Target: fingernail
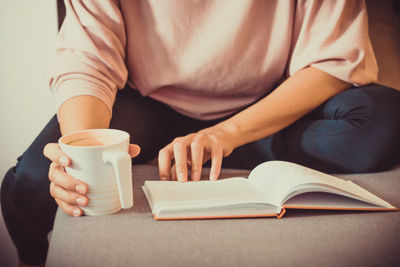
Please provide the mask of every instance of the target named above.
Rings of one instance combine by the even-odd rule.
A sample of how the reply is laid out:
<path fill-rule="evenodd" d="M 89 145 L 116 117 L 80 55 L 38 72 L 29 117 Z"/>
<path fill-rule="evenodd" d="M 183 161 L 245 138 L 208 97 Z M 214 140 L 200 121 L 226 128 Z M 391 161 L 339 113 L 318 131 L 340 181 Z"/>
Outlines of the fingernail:
<path fill-rule="evenodd" d="M 183 173 L 178 173 L 178 177 L 177 177 L 180 182 L 184 182 L 185 180 L 185 174 Z"/>
<path fill-rule="evenodd" d="M 217 178 L 215 174 L 211 174 L 210 176 L 210 180 L 215 181 L 217 180 Z"/>
<path fill-rule="evenodd" d="M 167 181 L 169 179 L 166 177 L 161 177 L 160 180 L 163 181 Z"/>
<path fill-rule="evenodd" d="M 85 186 L 84 186 L 80 184 L 78 184 L 78 186 L 77 184 L 75 188 L 76 192 L 77 192 L 81 194 L 85 194 L 86 193 Z"/>
<path fill-rule="evenodd" d="M 85 205 L 85 199 L 80 197 L 76 199 L 76 203 L 81 206 Z"/>
<path fill-rule="evenodd" d="M 63 156 L 59 158 L 59 164 L 64 165 L 62 166 L 67 166 L 68 164 L 68 159 L 64 156 Z"/>
<path fill-rule="evenodd" d="M 73 215 L 76 217 L 80 216 L 80 210 L 78 209 L 74 209 L 73 211 Z"/>

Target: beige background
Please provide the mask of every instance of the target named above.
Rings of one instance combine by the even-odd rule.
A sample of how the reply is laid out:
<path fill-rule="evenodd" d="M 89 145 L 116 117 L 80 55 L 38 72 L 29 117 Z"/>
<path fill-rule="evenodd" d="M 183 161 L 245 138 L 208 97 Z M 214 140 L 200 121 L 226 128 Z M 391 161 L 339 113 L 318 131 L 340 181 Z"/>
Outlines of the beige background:
<path fill-rule="evenodd" d="M 48 88 L 45 74 L 48 63 L 53 55 L 55 38 L 57 30 L 56 1 L 40 0 L 0 0 L 0 117 L 1 132 L 0 145 L 0 182 L 8 169 L 15 164 L 17 158 L 29 145 L 54 113 L 55 109 L 52 96 Z M 373 43 L 381 70 L 380 75 L 381 82 L 400 89 L 400 18 L 394 16 L 391 6 L 391 1 L 372 0 L 368 2 L 371 23 L 370 27 Z M 0 266 L 17 266 L 16 251 L 12 244 L 4 225 L 2 217 L 0 215 Z"/>
<path fill-rule="evenodd" d="M 45 73 L 48 63 L 53 54 L 57 30 L 56 1 L 42 0 L 0 0 L 0 123 L 1 127 L 0 140 L 0 182 L 8 169 L 15 164 L 17 158 L 29 145 L 54 113 L 55 108 L 53 99 L 46 82 Z M 17 266 L 16 250 L 12 244 L 5 227 L 2 216 L 0 216 L 0 266 Z"/>

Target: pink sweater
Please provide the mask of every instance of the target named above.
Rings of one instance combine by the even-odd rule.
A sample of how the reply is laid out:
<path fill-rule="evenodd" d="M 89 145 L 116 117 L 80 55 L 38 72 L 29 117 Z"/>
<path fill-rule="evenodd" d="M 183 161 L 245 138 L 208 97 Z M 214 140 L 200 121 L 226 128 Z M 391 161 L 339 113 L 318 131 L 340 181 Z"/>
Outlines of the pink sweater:
<path fill-rule="evenodd" d="M 261 0 L 257 1 L 233 0 L 226 1 L 218 0 L 170 0 L 166 1 L 152 0 L 135 1 L 131 0 L 66 0 L 67 15 L 58 37 L 56 60 L 51 72 L 50 85 L 59 106 L 69 98 L 80 95 L 90 95 L 100 98 L 111 110 L 118 90 L 124 88 L 126 82 L 142 94 L 163 102 L 179 112 L 191 117 L 206 120 L 218 118 L 228 115 L 252 103 L 276 87 L 277 83 L 301 69 L 311 65 L 342 80 L 358 85 L 369 83 L 377 80 L 377 64 L 369 41 L 366 8 L 363 1 L 319 1 Z"/>

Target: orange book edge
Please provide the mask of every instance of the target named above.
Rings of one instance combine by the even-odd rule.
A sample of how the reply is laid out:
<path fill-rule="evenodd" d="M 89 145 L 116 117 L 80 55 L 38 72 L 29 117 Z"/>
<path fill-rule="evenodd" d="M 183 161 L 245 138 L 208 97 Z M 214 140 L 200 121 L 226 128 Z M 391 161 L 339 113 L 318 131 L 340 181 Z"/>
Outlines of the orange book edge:
<path fill-rule="evenodd" d="M 279 219 L 283 217 L 287 209 L 297 209 L 320 210 L 336 210 L 341 211 L 339 210 L 358 211 L 400 211 L 400 209 L 395 207 L 396 208 L 348 208 L 326 207 L 320 207 L 298 206 L 283 206 L 281 212 L 278 214 L 262 214 L 240 215 L 231 215 L 225 216 L 227 215 L 215 216 L 204 216 L 182 217 L 158 217 L 154 212 L 153 216 L 156 221 L 173 220 L 182 220 L 205 219 L 219 219 L 240 218 L 252 218 L 275 217 Z"/>
<path fill-rule="evenodd" d="M 202 219 L 219 219 L 240 218 L 254 218 L 273 217 L 277 217 L 279 220 L 284 215 L 286 211 L 283 207 L 282 210 L 279 214 L 260 214 L 240 215 L 231 215 L 211 216 L 203 216 L 183 217 L 159 217 L 154 213 L 153 215 L 154 219 L 158 221 L 169 220 L 181 220 Z"/>
<path fill-rule="evenodd" d="M 284 205 L 283 208 L 286 209 L 301 209 L 320 210 L 347 210 L 352 211 L 350 210 L 357 211 L 399 211 L 400 209 L 395 207 L 393 208 L 357 208 L 331 207 L 320 207 L 302 206 L 288 206 Z"/>

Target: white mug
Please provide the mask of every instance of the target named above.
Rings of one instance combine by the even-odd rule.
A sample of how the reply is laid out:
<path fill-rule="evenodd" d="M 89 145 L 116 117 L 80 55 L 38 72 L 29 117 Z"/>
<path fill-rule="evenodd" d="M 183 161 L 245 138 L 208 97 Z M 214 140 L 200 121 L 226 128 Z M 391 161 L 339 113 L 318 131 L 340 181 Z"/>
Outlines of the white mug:
<path fill-rule="evenodd" d="M 121 130 L 109 129 L 92 129 L 73 132 L 63 136 L 59 140 L 59 144 L 62 151 L 71 159 L 72 163 L 70 167 L 66 167 L 66 172 L 75 178 L 87 183 L 89 188 L 87 195 L 89 200 L 87 207 L 81 207 L 85 215 L 102 215 L 111 214 L 117 212 L 122 208 L 127 209 L 133 207 L 133 194 L 131 158 L 129 154 L 129 147 L 130 139 L 129 134 Z"/>

